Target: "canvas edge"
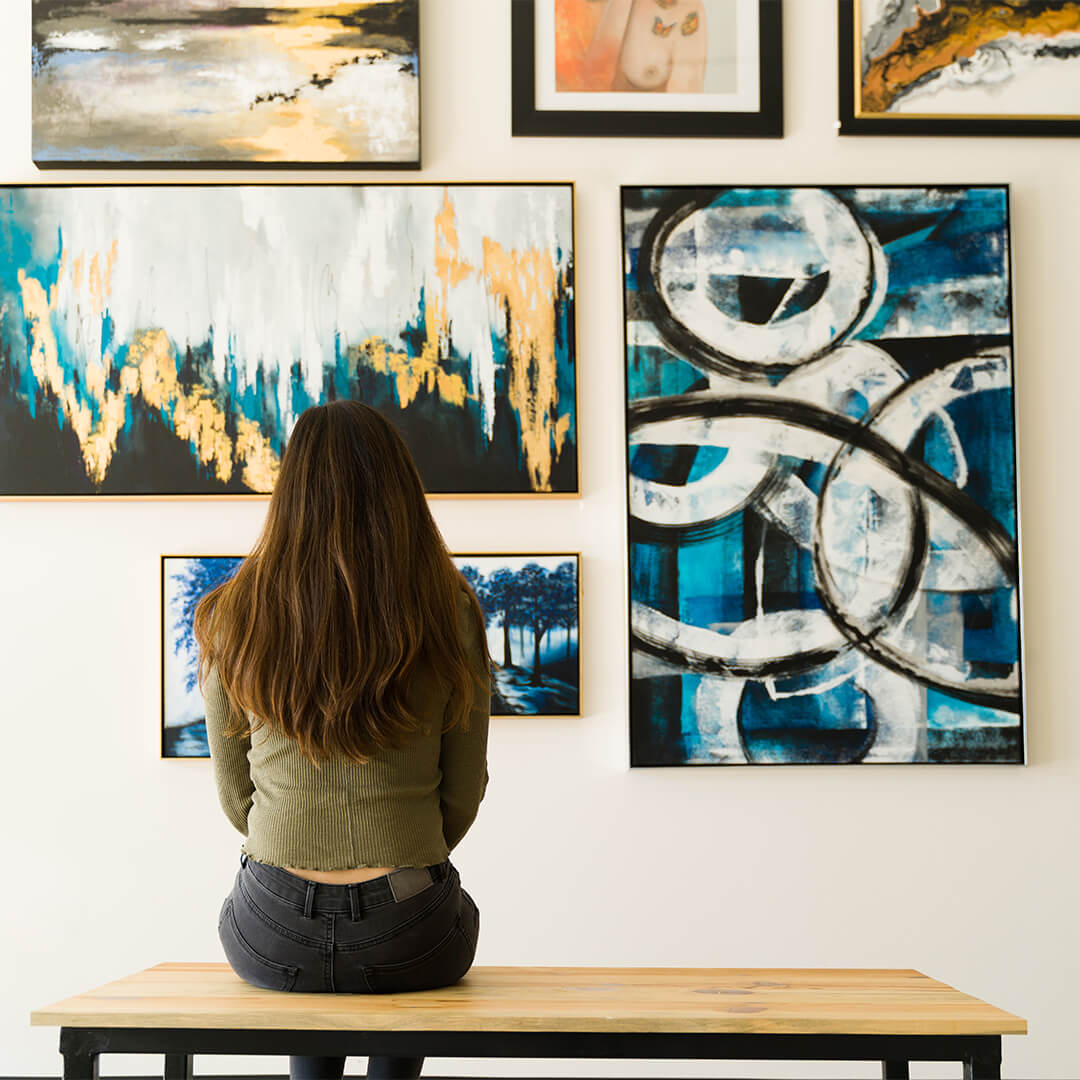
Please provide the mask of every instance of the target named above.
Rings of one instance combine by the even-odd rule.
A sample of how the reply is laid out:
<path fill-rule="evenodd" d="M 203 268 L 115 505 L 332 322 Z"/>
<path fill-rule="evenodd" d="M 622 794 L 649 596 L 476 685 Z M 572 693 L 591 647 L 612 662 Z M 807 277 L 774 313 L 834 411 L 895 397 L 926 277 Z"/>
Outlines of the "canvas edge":
<path fill-rule="evenodd" d="M 160 170 L 334 170 L 418 171 L 422 169 L 423 153 L 423 66 L 421 57 L 423 25 L 421 14 L 423 7 L 421 0 L 414 0 L 417 59 L 417 83 L 416 122 L 417 146 L 416 155 L 390 160 L 351 159 L 347 161 L 264 161 L 229 158 L 225 159 L 165 160 L 147 157 L 122 161 L 87 158 L 71 159 L 61 157 L 39 158 L 34 119 L 34 75 L 31 71 L 31 161 L 41 171 L 91 169 L 106 171 L 151 169 Z M 30 15 L 31 46 L 33 42 L 34 15 Z"/>

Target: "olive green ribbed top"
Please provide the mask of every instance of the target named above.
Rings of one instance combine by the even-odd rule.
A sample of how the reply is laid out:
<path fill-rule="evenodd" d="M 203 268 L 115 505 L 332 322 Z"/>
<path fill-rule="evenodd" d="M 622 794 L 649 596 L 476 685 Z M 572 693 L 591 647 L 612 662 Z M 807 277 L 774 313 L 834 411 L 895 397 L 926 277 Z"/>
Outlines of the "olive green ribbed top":
<path fill-rule="evenodd" d="M 441 732 L 449 703 L 449 692 L 431 671 L 419 673 L 410 684 L 409 701 L 425 724 L 402 750 L 379 752 L 363 765 L 340 757 L 314 765 L 300 754 L 295 740 L 264 727 L 245 737 L 223 736 L 233 709 L 225 696 L 215 669 L 209 670 L 204 687 L 207 732 L 219 799 L 229 821 L 247 838 L 242 849 L 254 860 L 272 865 L 318 870 L 435 865 L 443 861 L 471 825 L 485 790 L 489 697 L 484 694 L 470 713 L 468 727 Z M 464 642 L 478 669 L 486 667 L 471 609 L 463 603 L 458 616 Z"/>

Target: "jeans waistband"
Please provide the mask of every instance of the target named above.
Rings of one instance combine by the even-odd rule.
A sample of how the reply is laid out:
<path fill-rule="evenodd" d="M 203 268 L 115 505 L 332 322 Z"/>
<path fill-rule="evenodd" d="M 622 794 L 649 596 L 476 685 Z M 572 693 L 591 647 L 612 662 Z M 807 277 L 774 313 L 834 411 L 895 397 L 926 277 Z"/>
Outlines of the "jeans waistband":
<path fill-rule="evenodd" d="M 369 908 L 383 904 L 403 901 L 424 891 L 432 885 L 448 878 L 454 869 L 449 861 L 427 867 L 398 869 L 376 878 L 353 884 L 328 884 L 309 881 L 282 868 L 259 862 L 245 854 L 241 856 L 241 869 L 254 876 L 260 885 L 309 916 L 314 911 L 357 914 L 358 908 Z"/>

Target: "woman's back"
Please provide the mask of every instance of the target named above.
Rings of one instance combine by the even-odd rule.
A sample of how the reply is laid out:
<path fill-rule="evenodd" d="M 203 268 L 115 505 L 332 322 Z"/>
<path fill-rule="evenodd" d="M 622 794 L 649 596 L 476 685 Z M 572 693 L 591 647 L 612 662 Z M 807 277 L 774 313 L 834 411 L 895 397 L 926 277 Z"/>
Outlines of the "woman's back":
<path fill-rule="evenodd" d="M 261 538 L 234 578 L 206 596 L 195 612 L 195 632 L 201 651 L 208 738 L 221 805 L 245 839 L 239 872 L 218 920 L 225 955 L 240 978 L 265 989 L 313 992 L 395 992 L 444 986 L 459 980 L 473 963 L 480 916 L 447 856 L 470 827 L 485 789 L 490 677 L 483 621 L 477 601 L 453 564 L 431 516 L 415 466 L 399 435 L 378 412 L 356 401 L 337 401 L 303 412 L 286 447 Z M 295 1078 L 340 1077 L 345 1059 L 293 1058 L 290 1071 Z M 370 1062 L 384 1076 L 418 1076 L 422 1058 Z"/>
<path fill-rule="evenodd" d="M 245 835 L 244 853 L 264 864 L 297 870 L 340 871 L 353 869 L 428 866 L 444 861 L 472 823 L 487 783 L 486 754 L 489 700 L 476 701 L 465 722 L 444 730 L 451 708 L 451 693 L 428 664 L 420 663 L 407 690 L 408 707 L 421 723 L 402 747 L 379 750 L 362 763 L 340 755 L 315 762 L 302 754 L 296 740 L 271 727 L 261 726 L 246 739 L 228 738 L 224 732 L 236 721 L 215 669 L 206 678 L 207 730 L 221 805 L 230 821 Z M 469 600 L 463 592 L 459 604 L 459 627 L 468 656 L 481 673 L 487 668 Z"/>

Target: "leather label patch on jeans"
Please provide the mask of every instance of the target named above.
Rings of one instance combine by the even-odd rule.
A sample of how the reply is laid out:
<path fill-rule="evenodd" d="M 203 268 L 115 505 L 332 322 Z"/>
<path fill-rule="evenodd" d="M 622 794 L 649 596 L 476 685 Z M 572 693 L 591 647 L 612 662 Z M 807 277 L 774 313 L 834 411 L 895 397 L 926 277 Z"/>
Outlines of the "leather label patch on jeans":
<path fill-rule="evenodd" d="M 426 868 L 401 868 L 390 873 L 387 878 L 395 901 L 400 902 L 416 895 L 428 888 L 434 883 L 431 872 Z"/>

